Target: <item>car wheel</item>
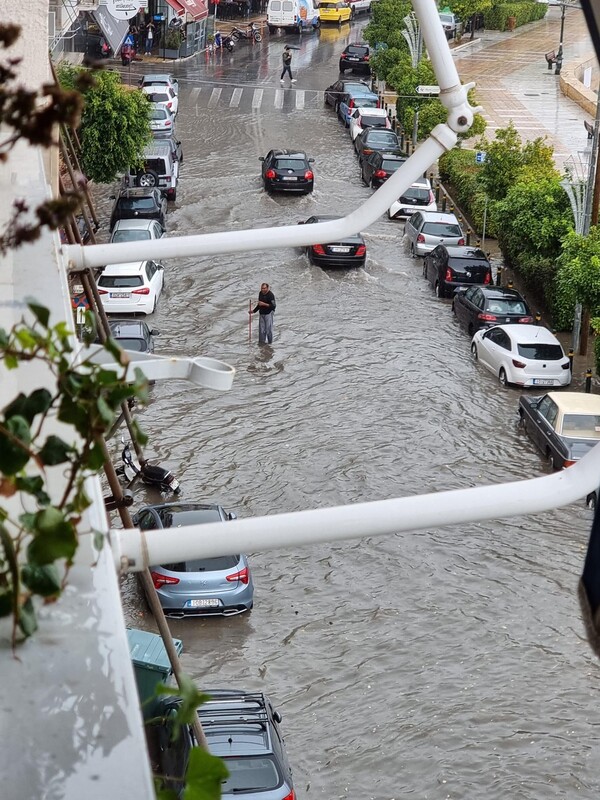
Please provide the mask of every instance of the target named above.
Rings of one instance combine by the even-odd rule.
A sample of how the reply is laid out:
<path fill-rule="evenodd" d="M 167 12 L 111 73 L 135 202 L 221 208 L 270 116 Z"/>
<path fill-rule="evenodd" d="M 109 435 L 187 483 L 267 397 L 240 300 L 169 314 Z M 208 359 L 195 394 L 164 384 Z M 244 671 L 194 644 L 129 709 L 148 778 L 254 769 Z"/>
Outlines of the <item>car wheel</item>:
<path fill-rule="evenodd" d="M 177 195 L 177 190 L 173 188 L 167 195 L 168 200 L 172 202 L 175 202 Z"/>
<path fill-rule="evenodd" d="M 411 243 L 410 248 L 410 254 L 413 259 L 417 257 L 414 246 L 415 245 Z"/>
<path fill-rule="evenodd" d="M 597 501 L 595 492 L 591 492 L 586 498 L 586 506 L 591 509 L 595 509 Z"/>
<path fill-rule="evenodd" d="M 271 25 L 269 25 L 268 28 L 270 34 L 274 34 L 276 31 L 276 27 Z"/>
<path fill-rule="evenodd" d="M 471 354 L 473 358 L 474 361 L 478 361 L 478 354 L 477 347 L 475 343 L 471 343 Z"/>
<path fill-rule="evenodd" d="M 262 40 L 262 36 L 259 32 L 255 32 L 254 35 L 254 40 L 256 43 L 260 43 Z"/>
<path fill-rule="evenodd" d="M 549 449 L 546 449 L 546 459 L 549 465 L 553 470 L 558 471 L 562 468 L 563 464 L 558 462 L 559 461 L 555 455 L 553 455 Z"/>
<path fill-rule="evenodd" d="M 451 310 L 453 315 L 456 316 L 456 310 L 454 300 L 452 303 Z"/>
<path fill-rule="evenodd" d="M 509 382 L 508 381 L 505 369 L 501 368 L 499 372 L 499 380 L 500 384 L 504 387 L 507 387 Z"/>
<path fill-rule="evenodd" d="M 343 67 L 342 62 L 339 62 L 339 72 L 343 74 L 345 74 L 346 69 L 347 68 Z"/>
<path fill-rule="evenodd" d="M 435 293 L 438 298 L 444 298 L 445 294 L 441 283 L 438 280 L 435 285 Z"/>
<path fill-rule="evenodd" d="M 137 177 L 137 182 L 139 187 L 146 188 L 150 188 L 157 187 L 159 182 L 158 174 L 152 170 L 139 170 Z"/>
<path fill-rule="evenodd" d="M 371 179 L 370 184 L 371 189 L 375 189 L 374 190 L 378 188 L 375 184 L 373 180 L 374 179 Z"/>

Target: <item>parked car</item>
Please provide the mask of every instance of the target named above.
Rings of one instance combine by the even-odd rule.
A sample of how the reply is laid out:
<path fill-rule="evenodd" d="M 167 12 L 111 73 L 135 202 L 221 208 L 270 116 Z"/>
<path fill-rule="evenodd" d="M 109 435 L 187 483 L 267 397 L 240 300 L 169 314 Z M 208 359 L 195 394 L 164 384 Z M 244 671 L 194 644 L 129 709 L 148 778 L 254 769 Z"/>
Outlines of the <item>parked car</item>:
<path fill-rule="evenodd" d="M 316 31 L 320 25 L 318 3 L 314 0 L 268 0 L 267 7 L 267 23 L 270 34 L 275 32 L 279 28 L 296 33 L 301 33 L 311 28 Z"/>
<path fill-rule="evenodd" d="M 471 350 L 474 360 L 478 361 L 496 375 L 502 385 L 512 384 L 524 387 L 546 386 L 551 387 L 561 387 L 569 385 L 571 378 L 570 362 L 557 338 L 546 327 L 526 324 L 518 325 L 507 324 L 479 330 L 474 334 L 471 345 Z"/>
<path fill-rule="evenodd" d="M 350 89 L 341 95 L 337 110 L 338 116 L 345 126 L 349 127 L 350 121 L 350 117 L 354 109 L 359 107 L 375 109 L 379 107 L 379 97 L 374 93 L 361 87 L 355 89 Z"/>
<path fill-rule="evenodd" d="M 119 243 L 135 241 L 143 241 L 151 239 L 162 239 L 166 232 L 157 220 L 134 219 L 123 219 L 116 222 L 111 235 L 110 243 Z"/>
<path fill-rule="evenodd" d="M 421 177 L 407 189 L 401 197 L 396 201 L 392 205 L 388 211 L 388 218 L 395 219 L 409 218 L 417 211 L 426 211 L 437 212 L 437 205 L 434 194 L 431 187 L 431 181 L 427 178 Z"/>
<path fill-rule="evenodd" d="M 455 245 L 465 245 L 465 239 L 464 234 L 455 215 L 451 213 L 431 212 L 418 211 L 408 218 L 404 227 L 404 233 L 409 244 L 411 257 L 424 256 L 440 244 Z"/>
<path fill-rule="evenodd" d="M 362 159 L 361 165 L 361 176 L 364 183 L 374 188 L 379 188 L 407 159 L 408 155 L 396 155 L 386 152 L 376 151 Z"/>
<path fill-rule="evenodd" d="M 179 162 L 180 169 L 183 164 L 183 151 L 182 142 L 176 138 L 174 130 L 171 136 L 160 138 L 160 141 L 163 141 L 167 143 L 171 151 L 173 159 Z"/>
<path fill-rule="evenodd" d="M 269 698 L 264 693 L 227 689 L 206 689 L 209 699 L 197 709 L 210 753 L 223 759 L 228 775 L 221 785 L 221 797 L 239 800 L 295 800 L 291 767 L 288 759 L 282 734 L 279 727 L 282 720 L 281 714 L 275 710 Z M 158 765 L 163 787 L 172 790 L 177 798 L 182 798 L 185 786 L 184 780 L 191 747 L 197 746 L 191 725 L 175 726 L 175 719 L 181 703 L 181 698 L 165 697 L 161 701 L 149 734 L 157 739 Z"/>
<path fill-rule="evenodd" d="M 362 107 L 353 108 L 349 116 L 349 130 L 352 141 L 367 128 L 371 127 L 391 129 L 391 123 L 385 109 L 373 107 Z"/>
<path fill-rule="evenodd" d="M 143 149 L 143 166 L 139 169 L 130 169 L 124 180 L 126 186 L 138 186 L 142 188 L 157 187 L 164 191 L 168 200 L 175 201 L 177 196 L 180 162 L 173 157 L 173 148 L 166 139 L 155 139 Z"/>
<path fill-rule="evenodd" d="M 262 177 L 265 190 L 272 191 L 310 193 L 314 190 L 314 173 L 310 165 L 314 163 L 314 159 L 307 157 L 306 153 L 300 151 L 282 150 L 271 150 L 266 156 L 259 159 L 262 163 Z"/>
<path fill-rule="evenodd" d="M 518 291 L 509 288 L 474 285 L 465 290 L 459 288 L 455 293 L 452 305 L 452 309 L 460 323 L 464 325 L 471 336 L 481 328 L 487 328 L 502 324 L 530 324 L 534 323 L 534 318 L 525 300 Z"/>
<path fill-rule="evenodd" d="M 155 73 L 142 76 L 138 84 L 139 88 L 143 88 L 147 86 L 166 86 L 173 90 L 175 94 L 178 94 L 179 90 L 178 80 L 172 75 L 167 73 L 153 74 Z"/>
<path fill-rule="evenodd" d="M 361 167 L 363 159 L 367 157 L 376 151 L 385 152 L 389 154 L 406 157 L 406 155 L 401 148 L 399 139 L 397 135 L 394 131 L 375 128 L 368 128 L 354 140 L 354 144 L 356 152 L 358 156 Z"/>
<path fill-rule="evenodd" d="M 167 201 L 163 192 L 157 188 L 130 188 L 122 190 L 117 197 L 111 196 L 115 200 L 110 219 L 110 230 L 112 231 L 117 221 L 121 219 L 156 219 L 161 225 L 166 230 L 166 221 Z"/>
<path fill-rule="evenodd" d="M 340 0 L 328 0 L 325 2 L 320 2 L 319 7 L 319 14 L 321 23 L 328 22 L 337 23 L 340 27 L 343 22 L 349 22 L 353 14 L 351 6 L 347 3 Z"/>
<path fill-rule="evenodd" d="M 519 415 L 522 426 L 553 468 L 560 469 L 571 465 L 581 458 L 600 441 L 600 395 L 572 392 L 550 392 L 542 396 L 522 395 L 519 401 Z"/>
<path fill-rule="evenodd" d="M 175 118 L 178 112 L 178 96 L 173 87 L 163 84 L 144 84 L 141 90 L 147 97 L 150 102 L 154 104 L 164 104 Z"/>
<path fill-rule="evenodd" d="M 348 45 L 341 54 L 339 62 L 339 70 L 343 73 L 348 69 L 365 72 L 369 75 L 371 70 L 369 60 L 370 54 L 369 45 L 361 43 L 354 43 Z"/>
<path fill-rule="evenodd" d="M 340 79 L 335 82 L 326 88 L 324 92 L 324 101 L 326 105 L 329 105 L 337 111 L 341 97 L 351 90 L 358 90 L 359 93 L 366 94 L 371 93 L 371 86 L 367 83 L 358 79 Z"/>
<path fill-rule="evenodd" d="M 372 2 L 375 2 L 375 0 L 348 0 L 348 2 L 352 8 L 354 15 L 363 12 L 370 13 L 371 9 Z"/>
<path fill-rule="evenodd" d="M 150 128 L 155 139 L 156 138 L 172 135 L 174 123 L 172 114 L 166 106 L 160 103 L 156 103 L 150 112 Z"/>
<path fill-rule="evenodd" d="M 110 335 L 118 344 L 122 349 L 135 352 L 150 353 L 154 353 L 154 337 L 160 334 L 159 330 L 150 328 L 145 321 L 134 319 L 109 319 Z"/>
<path fill-rule="evenodd" d="M 242 554 L 191 559 L 180 562 L 150 567 L 152 579 L 162 606 L 167 616 L 182 618 L 192 616 L 223 615 L 228 616 L 248 611 L 253 608 L 254 587 L 247 557 Z M 143 530 L 166 529 L 217 522 L 225 522 L 236 518 L 235 514 L 227 511 L 217 504 L 203 504 L 192 502 L 175 502 L 143 507 L 133 518 L 134 524 Z"/>
<path fill-rule="evenodd" d="M 156 262 L 148 260 L 138 262 L 110 265 L 106 266 L 97 279 L 98 291 L 106 314 L 133 314 L 137 313 L 150 314 L 154 312 L 164 284 L 164 267 Z"/>
<path fill-rule="evenodd" d="M 444 11 L 439 13 L 439 15 L 446 37 L 448 40 L 456 38 L 457 34 L 462 33 L 462 24 L 459 18 L 454 13 Z"/>
<path fill-rule="evenodd" d="M 428 280 L 438 297 L 452 297 L 458 287 L 467 287 L 472 284 L 481 284 L 488 285 L 492 283 L 492 271 L 490 263 L 485 253 L 479 248 L 467 246 L 452 246 L 438 245 L 424 257 L 423 276 Z"/>
<path fill-rule="evenodd" d="M 307 248 L 308 257 L 312 264 L 325 268 L 360 268 L 365 266 L 366 258 L 366 247 L 363 237 L 359 234 L 345 237 L 342 241 L 312 245 Z M 312 224 L 339 218 L 331 215 L 312 216 L 298 224 Z"/>

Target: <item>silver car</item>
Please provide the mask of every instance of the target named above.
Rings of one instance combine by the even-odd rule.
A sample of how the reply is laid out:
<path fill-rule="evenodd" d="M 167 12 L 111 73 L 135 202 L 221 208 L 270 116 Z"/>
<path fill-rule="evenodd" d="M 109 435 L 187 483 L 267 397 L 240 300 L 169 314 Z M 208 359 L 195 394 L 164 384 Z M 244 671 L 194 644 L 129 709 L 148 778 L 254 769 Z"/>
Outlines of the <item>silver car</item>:
<path fill-rule="evenodd" d="M 451 213 L 444 213 L 429 211 L 419 211 L 412 215 L 405 224 L 404 233 L 409 244 L 411 257 L 424 256 L 440 244 L 455 246 L 465 246 L 465 236 L 455 215 Z"/>
<path fill-rule="evenodd" d="M 161 136 L 171 136 L 173 133 L 174 125 L 173 116 L 168 108 L 162 103 L 155 103 L 150 110 L 150 127 L 154 137 Z"/>
<path fill-rule="evenodd" d="M 116 222 L 112 232 L 110 242 L 115 243 L 150 240 L 164 238 L 165 232 L 161 225 L 157 220 L 136 219 L 121 219 Z"/>

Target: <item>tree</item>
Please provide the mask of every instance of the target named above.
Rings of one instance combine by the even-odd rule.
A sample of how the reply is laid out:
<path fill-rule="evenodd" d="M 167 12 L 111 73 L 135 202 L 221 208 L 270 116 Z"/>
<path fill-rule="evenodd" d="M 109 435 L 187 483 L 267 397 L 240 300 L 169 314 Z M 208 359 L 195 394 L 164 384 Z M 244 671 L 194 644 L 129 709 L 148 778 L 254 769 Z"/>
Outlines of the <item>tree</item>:
<path fill-rule="evenodd" d="M 475 32 L 475 16 L 483 13 L 492 7 L 492 0 L 451 0 L 448 4 L 454 14 L 464 21 L 470 20 L 471 32 L 470 38 L 473 39 Z"/>
<path fill-rule="evenodd" d="M 384 43 L 390 47 L 401 47 L 401 41 L 404 41 L 401 31 L 405 29 L 404 17 L 412 11 L 412 4 L 406 0 L 378 0 L 372 7 L 372 17 L 370 22 L 363 31 L 363 36 L 370 45 L 374 46 L 378 43 Z"/>
<path fill-rule="evenodd" d="M 575 304 L 578 302 L 595 317 L 600 313 L 600 226 L 592 226 L 588 235 L 583 236 L 572 231 L 565 237 L 557 275 L 557 301 L 559 305 L 558 312 L 572 322 Z"/>
<path fill-rule="evenodd" d="M 82 151 L 80 156 L 83 169 L 87 177 L 97 182 L 106 183 L 113 181 L 117 175 L 140 163 L 144 147 L 151 139 L 149 119 L 151 105 L 144 93 L 123 85 L 118 73 L 106 71 L 95 72 L 93 81 L 83 90 L 84 105 L 80 128 Z M 79 77 L 82 70 L 64 64 L 59 70 L 59 79 L 63 87 L 70 88 Z"/>

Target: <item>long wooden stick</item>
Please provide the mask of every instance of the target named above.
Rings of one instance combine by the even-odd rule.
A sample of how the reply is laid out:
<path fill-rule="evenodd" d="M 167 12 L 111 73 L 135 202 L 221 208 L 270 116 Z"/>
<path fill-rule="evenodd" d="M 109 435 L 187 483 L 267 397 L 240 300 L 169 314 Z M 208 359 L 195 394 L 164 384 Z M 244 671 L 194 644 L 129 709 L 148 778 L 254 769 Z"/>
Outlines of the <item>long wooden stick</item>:
<path fill-rule="evenodd" d="M 253 300 L 249 299 L 249 313 L 250 311 L 248 318 L 249 322 L 248 331 L 248 341 L 251 342 L 252 340 L 252 301 Z"/>

